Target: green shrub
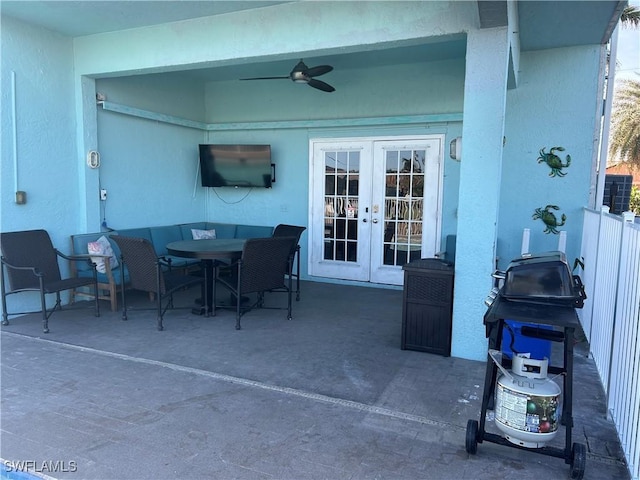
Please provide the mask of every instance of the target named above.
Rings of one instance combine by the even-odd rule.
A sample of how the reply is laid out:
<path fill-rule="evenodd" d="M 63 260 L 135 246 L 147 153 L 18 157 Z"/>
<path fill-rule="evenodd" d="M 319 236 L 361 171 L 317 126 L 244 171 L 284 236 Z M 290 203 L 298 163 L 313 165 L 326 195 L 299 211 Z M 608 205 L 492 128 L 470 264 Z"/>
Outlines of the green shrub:
<path fill-rule="evenodd" d="M 631 190 L 630 199 L 630 203 L 629 207 L 630 211 L 633 211 L 636 215 L 640 215 L 640 190 L 637 186 L 633 186 Z"/>

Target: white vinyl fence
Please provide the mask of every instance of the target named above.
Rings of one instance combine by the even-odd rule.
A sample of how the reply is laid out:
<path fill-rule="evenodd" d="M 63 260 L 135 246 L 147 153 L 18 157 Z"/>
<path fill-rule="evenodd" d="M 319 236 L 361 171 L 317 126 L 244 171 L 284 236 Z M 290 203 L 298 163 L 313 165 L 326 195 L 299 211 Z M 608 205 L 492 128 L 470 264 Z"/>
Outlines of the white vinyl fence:
<path fill-rule="evenodd" d="M 584 265 L 581 275 L 587 296 L 583 310 L 578 310 L 582 326 L 590 346 L 590 352 L 596 364 L 607 398 L 608 412 L 615 424 L 632 479 L 640 480 L 640 340 L 639 336 L 640 312 L 640 225 L 634 223 L 634 215 L 628 211 L 622 216 L 609 214 L 606 206 L 602 212 L 586 209 L 584 223 L 581 255 Z"/>

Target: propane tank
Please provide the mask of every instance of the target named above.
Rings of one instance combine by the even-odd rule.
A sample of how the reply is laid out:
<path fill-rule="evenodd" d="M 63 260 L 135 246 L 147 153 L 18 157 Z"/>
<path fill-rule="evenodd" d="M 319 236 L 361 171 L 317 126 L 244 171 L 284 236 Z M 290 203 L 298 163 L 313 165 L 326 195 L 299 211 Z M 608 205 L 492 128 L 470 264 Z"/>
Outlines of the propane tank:
<path fill-rule="evenodd" d="M 560 387 L 553 381 L 547 378 L 548 364 L 548 359 L 539 360 L 531 359 L 529 353 L 513 355 L 512 364 L 512 369 L 509 373 L 492 354 L 492 358 L 496 362 L 503 374 L 497 380 L 495 412 L 495 421 L 497 428 L 503 432 L 507 440 L 514 444 L 529 448 L 539 448 L 543 447 L 556 436 L 560 418 L 560 406 L 559 399 L 561 392 Z M 502 352 L 496 352 L 499 356 Z"/>

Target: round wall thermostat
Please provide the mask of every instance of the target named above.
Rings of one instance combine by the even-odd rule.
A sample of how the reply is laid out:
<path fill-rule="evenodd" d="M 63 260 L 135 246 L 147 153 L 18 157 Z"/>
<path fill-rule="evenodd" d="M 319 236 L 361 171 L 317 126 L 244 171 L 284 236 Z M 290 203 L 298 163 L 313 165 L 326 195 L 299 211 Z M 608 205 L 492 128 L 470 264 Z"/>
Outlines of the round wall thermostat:
<path fill-rule="evenodd" d="M 100 165 L 100 155 L 97 151 L 93 150 L 88 152 L 87 157 L 87 164 L 90 168 L 94 169 L 99 167 Z"/>

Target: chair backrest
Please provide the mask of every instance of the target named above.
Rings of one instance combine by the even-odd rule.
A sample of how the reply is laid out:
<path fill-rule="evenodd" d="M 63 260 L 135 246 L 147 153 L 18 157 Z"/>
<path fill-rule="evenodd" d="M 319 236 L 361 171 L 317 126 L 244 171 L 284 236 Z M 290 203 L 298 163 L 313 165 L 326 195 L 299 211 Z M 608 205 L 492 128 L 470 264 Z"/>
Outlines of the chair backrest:
<path fill-rule="evenodd" d="M 285 275 L 288 271 L 289 260 L 293 245 L 295 249 L 296 237 L 272 237 L 270 238 L 248 239 L 243 247 L 240 289 L 240 293 L 247 293 L 264 291 L 285 287 Z"/>
<path fill-rule="evenodd" d="M 45 283 L 60 280 L 61 276 L 56 252 L 49 235 L 47 231 L 40 229 L 24 231 L 0 233 L 0 248 L 5 261 L 14 266 L 37 268 L 44 276 Z M 17 270 L 9 268 L 6 269 L 11 291 L 15 290 L 38 287 L 38 281 L 31 271 Z"/>
<path fill-rule="evenodd" d="M 121 253 L 121 257 L 129 272 L 131 288 L 148 292 L 157 292 L 158 259 L 153 246 L 149 240 L 142 238 L 130 237 L 119 235 L 113 235 L 110 237 L 118 246 Z M 164 276 L 160 274 L 160 292 L 165 293 Z"/>
<path fill-rule="evenodd" d="M 292 248 L 292 253 L 294 253 L 296 249 L 300 239 L 301 235 L 307 227 L 284 224 L 280 224 L 275 227 L 272 237 L 294 237 L 296 240 Z"/>

